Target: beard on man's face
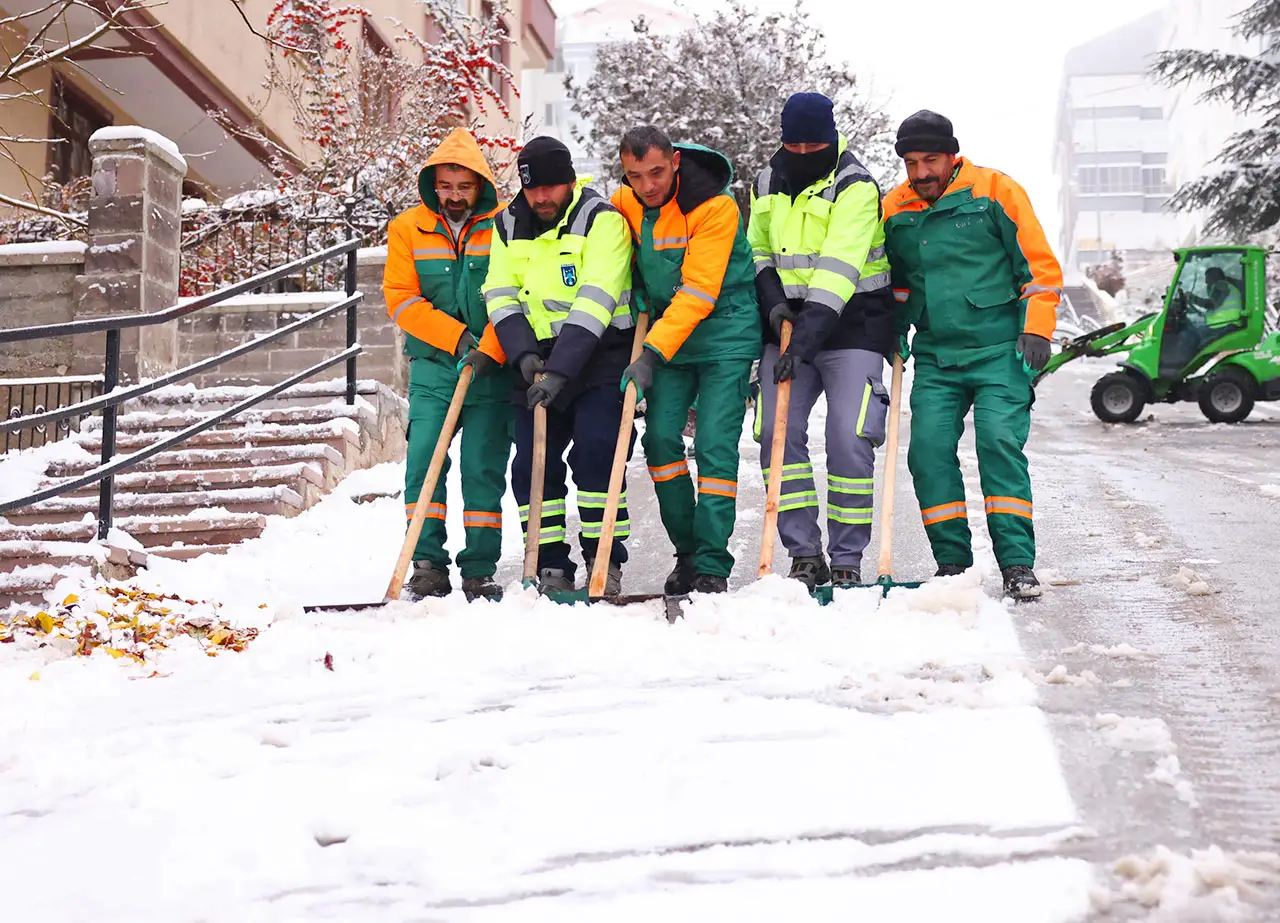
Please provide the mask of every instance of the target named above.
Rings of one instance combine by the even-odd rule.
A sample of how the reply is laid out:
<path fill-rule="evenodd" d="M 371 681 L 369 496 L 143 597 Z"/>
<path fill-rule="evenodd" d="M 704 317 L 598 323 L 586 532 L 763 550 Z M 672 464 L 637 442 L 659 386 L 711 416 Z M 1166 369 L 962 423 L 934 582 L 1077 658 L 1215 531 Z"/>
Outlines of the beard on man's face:
<path fill-rule="evenodd" d="M 941 178 L 937 176 L 928 176 L 918 179 L 912 180 L 910 184 L 914 191 L 923 198 L 930 201 L 935 200 L 940 196 L 943 188 Z"/>
<path fill-rule="evenodd" d="M 457 200 L 449 200 L 443 203 L 443 207 L 446 217 L 455 222 L 463 219 L 470 210 L 470 206 L 464 198 Z"/>

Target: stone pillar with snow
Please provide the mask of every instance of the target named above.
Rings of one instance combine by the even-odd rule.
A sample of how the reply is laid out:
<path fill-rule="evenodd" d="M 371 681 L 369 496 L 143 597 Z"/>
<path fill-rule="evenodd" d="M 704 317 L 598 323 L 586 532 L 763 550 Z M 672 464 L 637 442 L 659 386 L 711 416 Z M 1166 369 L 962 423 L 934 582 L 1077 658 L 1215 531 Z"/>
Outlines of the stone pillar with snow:
<path fill-rule="evenodd" d="M 85 253 L 84 273 L 76 278 L 76 319 L 154 312 L 177 303 L 181 222 L 181 189 L 187 166 L 175 143 L 155 132 L 138 126 L 115 126 L 96 131 L 88 142 L 93 161 L 88 218 L 89 245 Z M 121 381 L 129 383 L 176 368 L 179 354 L 177 322 L 124 330 L 121 339 Z M 76 372 L 101 373 L 104 333 L 75 338 Z"/>

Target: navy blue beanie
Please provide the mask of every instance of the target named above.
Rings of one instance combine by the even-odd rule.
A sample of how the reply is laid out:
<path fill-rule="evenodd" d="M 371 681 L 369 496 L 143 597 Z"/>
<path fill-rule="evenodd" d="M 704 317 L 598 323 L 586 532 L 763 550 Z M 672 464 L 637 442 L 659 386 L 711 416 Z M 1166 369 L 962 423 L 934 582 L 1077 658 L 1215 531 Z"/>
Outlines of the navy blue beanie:
<path fill-rule="evenodd" d="M 793 94 L 784 105 L 781 117 L 782 144 L 811 143 L 838 143 L 838 138 L 833 113 L 833 101 L 820 93 L 806 92 Z"/>

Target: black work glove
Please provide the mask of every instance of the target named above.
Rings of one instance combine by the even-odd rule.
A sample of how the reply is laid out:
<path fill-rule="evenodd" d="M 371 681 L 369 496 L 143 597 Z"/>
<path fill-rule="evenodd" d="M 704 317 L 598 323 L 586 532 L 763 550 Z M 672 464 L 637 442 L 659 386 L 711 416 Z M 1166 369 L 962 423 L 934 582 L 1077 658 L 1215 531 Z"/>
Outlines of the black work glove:
<path fill-rule="evenodd" d="M 521 375 L 527 385 L 533 385 L 536 377 L 537 373 L 541 372 L 544 366 L 544 360 L 536 353 L 531 352 L 525 354 L 520 357 L 517 364 Z"/>
<path fill-rule="evenodd" d="M 471 366 L 473 370 L 473 378 L 480 378 L 493 373 L 499 369 L 499 363 L 490 356 L 476 348 L 469 351 L 457 364 L 457 368 L 460 373 L 464 366 Z"/>
<path fill-rule="evenodd" d="M 553 372 L 546 372 L 542 378 L 531 386 L 527 393 L 527 405 L 530 410 L 539 404 L 546 406 L 556 399 L 565 386 L 568 380 L 566 376 Z"/>
<path fill-rule="evenodd" d="M 1051 357 L 1051 347 L 1050 340 L 1041 336 L 1030 333 L 1024 333 L 1019 336 L 1016 346 L 1017 353 L 1022 359 L 1029 372 L 1038 372 L 1043 370 Z"/>
<path fill-rule="evenodd" d="M 641 399 L 652 384 L 655 366 L 658 356 L 652 350 L 644 349 L 638 359 L 627 366 L 623 373 L 620 384 L 620 390 L 625 392 L 628 382 L 634 382 L 637 390 L 637 400 Z"/>
<path fill-rule="evenodd" d="M 455 359 L 462 359 L 477 346 L 477 342 L 475 338 L 469 330 L 464 330 L 461 335 L 455 348 L 454 355 Z"/>
<path fill-rule="evenodd" d="M 789 321 L 794 325 L 798 319 L 797 313 L 785 301 L 773 307 L 769 312 L 768 319 L 771 328 L 776 336 L 781 337 L 781 329 L 783 321 Z"/>
<path fill-rule="evenodd" d="M 803 360 L 793 353 L 789 351 L 780 356 L 775 366 L 773 379 L 775 384 L 779 384 L 784 381 L 789 381 L 795 377 Z"/>

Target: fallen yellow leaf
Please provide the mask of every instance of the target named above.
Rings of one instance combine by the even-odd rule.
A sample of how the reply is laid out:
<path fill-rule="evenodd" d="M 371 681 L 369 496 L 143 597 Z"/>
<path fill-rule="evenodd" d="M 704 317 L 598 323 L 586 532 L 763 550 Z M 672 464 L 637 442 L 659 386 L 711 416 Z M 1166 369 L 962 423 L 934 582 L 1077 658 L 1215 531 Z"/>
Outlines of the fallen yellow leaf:
<path fill-rule="evenodd" d="M 42 611 L 36 615 L 36 621 L 41 633 L 48 634 L 52 632 L 55 624 L 55 620 L 49 613 Z"/>

